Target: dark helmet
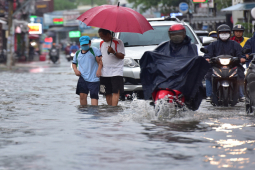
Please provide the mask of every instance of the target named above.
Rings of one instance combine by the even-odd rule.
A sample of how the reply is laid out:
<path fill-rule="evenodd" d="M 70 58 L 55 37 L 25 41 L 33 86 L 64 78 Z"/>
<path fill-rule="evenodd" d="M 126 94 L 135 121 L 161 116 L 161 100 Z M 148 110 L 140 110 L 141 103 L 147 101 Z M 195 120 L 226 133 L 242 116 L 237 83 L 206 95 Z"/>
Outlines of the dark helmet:
<path fill-rule="evenodd" d="M 175 24 L 171 26 L 170 26 L 169 30 L 169 34 L 177 33 L 181 32 L 185 32 L 186 34 L 186 30 L 185 27 L 181 24 Z"/>
<path fill-rule="evenodd" d="M 217 29 L 217 33 L 222 32 L 231 32 L 231 28 L 227 25 L 225 24 L 220 25 Z"/>
<path fill-rule="evenodd" d="M 244 31 L 246 29 L 240 24 L 238 24 L 234 26 L 232 30 L 233 31 Z"/>

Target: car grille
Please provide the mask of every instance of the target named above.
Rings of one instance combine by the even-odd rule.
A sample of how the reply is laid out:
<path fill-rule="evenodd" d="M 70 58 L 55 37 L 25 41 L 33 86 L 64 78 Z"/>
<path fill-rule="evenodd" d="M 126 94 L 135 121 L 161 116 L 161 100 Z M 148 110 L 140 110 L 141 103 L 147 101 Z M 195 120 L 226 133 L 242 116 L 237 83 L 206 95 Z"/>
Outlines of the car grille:
<path fill-rule="evenodd" d="M 136 79 L 128 77 L 123 77 L 124 84 L 127 85 L 141 85 L 141 83 L 140 79 Z"/>

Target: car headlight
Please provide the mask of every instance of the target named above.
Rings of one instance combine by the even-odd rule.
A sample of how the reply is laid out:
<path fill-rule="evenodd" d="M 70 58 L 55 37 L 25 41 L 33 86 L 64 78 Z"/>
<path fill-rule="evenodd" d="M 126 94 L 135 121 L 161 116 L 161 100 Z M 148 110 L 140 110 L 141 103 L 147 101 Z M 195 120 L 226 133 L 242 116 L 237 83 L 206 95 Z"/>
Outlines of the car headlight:
<path fill-rule="evenodd" d="M 219 58 L 220 63 L 223 65 L 229 65 L 229 64 L 231 60 L 230 58 L 225 59 L 221 58 Z"/>
<path fill-rule="evenodd" d="M 139 65 L 134 59 L 130 58 L 124 58 L 124 66 L 129 67 L 139 67 Z"/>

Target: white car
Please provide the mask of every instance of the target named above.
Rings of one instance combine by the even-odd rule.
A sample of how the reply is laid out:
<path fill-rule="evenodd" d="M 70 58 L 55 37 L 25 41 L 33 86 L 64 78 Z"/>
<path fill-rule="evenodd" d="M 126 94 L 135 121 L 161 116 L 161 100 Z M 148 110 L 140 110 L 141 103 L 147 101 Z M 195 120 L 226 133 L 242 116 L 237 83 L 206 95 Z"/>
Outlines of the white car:
<path fill-rule="evenodd" d="M 143 98 L 142 86 L 140 82 L 140 68 L 139 61 L 146 50 L 147 51 L 151 51 L 155 49 L 161 42 L 169 41 L 168 30 L 171 25 L 179 23 L 183 24 L 186 29 L 186 34 L 191 38 L 191 42 L 197 45 L 198 53 L 201 56 L 205 55 L 199 50 L 203 46 L 198 37 L 189 24 L 180 21 L 176 18 L 153 18 L 151 19 L 147 19 L 150 23 L 154 30 L 148 31 L 143 34 L 135 33 L 125 33 L 127 32 L 116 33 L 115 36 L 123 41 L 125 48 L 125 53 L 123 73 L 124 88 L 125 94 L 130 94 L 137 93 L 137 98 Z M 209 37 L 203 37 L 203 44 L 209 44 L 213 38 Z M 99 48 L 99 43 L 100 39 L 92 40 L 92 46 L 98 45 Z"/>

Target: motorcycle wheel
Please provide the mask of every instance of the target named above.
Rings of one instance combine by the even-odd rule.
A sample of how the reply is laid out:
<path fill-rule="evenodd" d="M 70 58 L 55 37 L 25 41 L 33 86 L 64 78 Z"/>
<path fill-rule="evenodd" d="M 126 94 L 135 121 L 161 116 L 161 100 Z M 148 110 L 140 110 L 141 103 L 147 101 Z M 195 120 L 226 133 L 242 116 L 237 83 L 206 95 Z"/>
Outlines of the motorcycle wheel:
<path fill-rule="evenodd" d="M 226 107 L 229 105 L 229 93 L 228 92 L 229 88 L 223 87 L 222 90 L 222 96 L 223 94 L 222 101 L 223 99 L 222 103 L 223 101 L 223 106 L 227 106 Z"/>

